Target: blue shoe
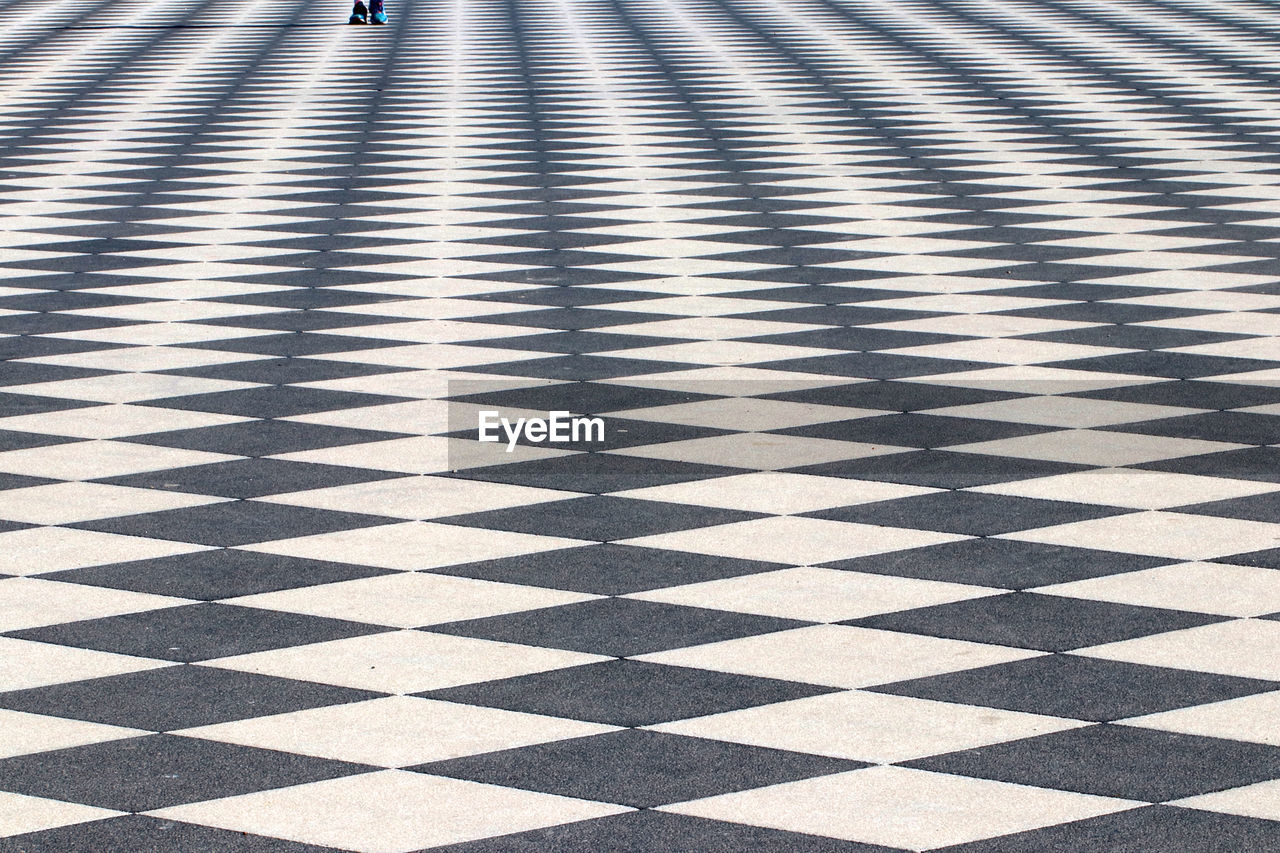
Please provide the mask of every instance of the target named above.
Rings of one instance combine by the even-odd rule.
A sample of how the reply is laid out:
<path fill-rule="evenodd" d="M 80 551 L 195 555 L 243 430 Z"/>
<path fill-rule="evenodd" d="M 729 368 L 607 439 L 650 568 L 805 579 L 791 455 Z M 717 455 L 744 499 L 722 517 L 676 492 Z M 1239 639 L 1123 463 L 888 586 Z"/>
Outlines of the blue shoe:
<path fill-rule="evenodd" d="M 387 24 L 387 15 L 382 11 L 373 12 L 371 23 L 377 25 Z"/>
<path fill-rule="evenodd" d="M 349 19 L 349 24 L 356 25 L 368 24 L 368 10 L 362 0 L 356 0 L 352 13 Z"/>

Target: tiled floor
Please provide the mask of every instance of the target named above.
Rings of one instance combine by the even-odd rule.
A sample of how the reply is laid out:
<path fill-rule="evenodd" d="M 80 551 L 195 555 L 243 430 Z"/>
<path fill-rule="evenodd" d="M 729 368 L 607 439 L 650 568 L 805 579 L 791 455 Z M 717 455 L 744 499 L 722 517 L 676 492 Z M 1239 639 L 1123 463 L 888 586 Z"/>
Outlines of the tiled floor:
<path fill-rule="evenodd" d="M 392 0 L 389 27 L 348 28 L 342 0 L 4 0 L 0 31 L 0 817 L 0 853 L 741 853 L 1264 853 L 1280 851 L 1280 227 L 1280 8 L 1263 0 Z M 604 440 L 503 445 L 475 442 L 482 410 L 517 418 L 560 410 L 604 418 Z"/>

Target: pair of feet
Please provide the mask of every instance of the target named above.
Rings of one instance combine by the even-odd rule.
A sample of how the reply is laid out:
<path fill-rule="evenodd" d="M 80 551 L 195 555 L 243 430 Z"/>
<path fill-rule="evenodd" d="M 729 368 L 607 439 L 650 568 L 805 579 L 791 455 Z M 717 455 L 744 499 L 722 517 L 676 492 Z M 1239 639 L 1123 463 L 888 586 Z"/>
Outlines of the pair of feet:
<path fill-rule="evenodd" d="M 381 2 L 374 2 L 372 12 L 362 0 L 356 0 L 349 22 L 351 24 L 384 24 L 388 21 Z"/>

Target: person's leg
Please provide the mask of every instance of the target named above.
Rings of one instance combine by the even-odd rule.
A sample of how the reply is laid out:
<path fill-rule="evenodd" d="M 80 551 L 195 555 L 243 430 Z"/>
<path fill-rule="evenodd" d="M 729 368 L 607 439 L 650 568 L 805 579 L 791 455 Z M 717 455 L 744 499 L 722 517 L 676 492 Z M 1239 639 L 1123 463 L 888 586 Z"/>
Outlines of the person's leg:
<path fill-rule="evenodd" d="M 353 10 L 349 22 L 351 24 L 364 24 L 368 23 L 369 17 L 369 11 L 362 0 L 355 0 Z"/>
<path fill-rule="evenodd" d="M 375 24 L 386 24 L 387 18 L 384 8 L 383 0 L 370 0 L 370 23 Z"/>

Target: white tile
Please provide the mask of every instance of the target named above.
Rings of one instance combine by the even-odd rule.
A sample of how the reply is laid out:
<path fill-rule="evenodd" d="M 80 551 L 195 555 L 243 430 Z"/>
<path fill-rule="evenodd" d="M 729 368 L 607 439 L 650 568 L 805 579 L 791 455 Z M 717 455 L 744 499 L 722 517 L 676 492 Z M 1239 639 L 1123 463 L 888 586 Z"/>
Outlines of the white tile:
<path fill-rule="evenodd" d="M 428 476 L 412 476 L 268 496 L 258 499 L 268 502 L 418 520 L 502 509 L 576 497 L 580 493 L 474 480 Z"/>
<path fill-rule="evenodd" d="M 613 494 L 631 498 L 734 509 L 780 515 L 804 513 L 829 508 L 905 497 L 939 491 L 935 489 L 891 483 L 768 471 L 627 490 Z"/>
<path fill-rule="evenodd" d="M 617 727 L 512 711 L 412 697 L 397 696 L 185 729 L 174 734 L 249 746 L 393 768 L 614 731 Z"/>
<path fill-rule="evenodd" d="M 627 325 L 626 334 L 696 339 L 701 340 L 718 340 L 787 333 L 824 327 L 815 325 L 726 317 L 693 317 L 663 320 Z M 751 309 L 744 305 L 744 312 Z"/>
<path fill-rule="evenodd" d="M 1085 722 L 1033 714 L 854 690 L 788 701 L 647 727 L 658 731 L 876 763 L 893 763 L 1086 726 Z"/>
<path fill-rule="evenodd" d="M 1068 429 L 1054 432 L 952 446 L 947 450 L 1102 466 L 1123 466 L 1237 449 L 1244 445 L 1220 442 L 1082 429 Z"/>
<path fill-rule="evenodd" d="M 149 733 L 142 730 L 22 712 L 0 709 L 0 758 L 4 758 L 86 745 L 131 737 Z"/>
<path fill-rule="evenodd" d="M 1128 725 L 1202 736 L 1260 743 L 1280 747 L 1280 728 L 1275 724 L 1280 717 L 1280 691 L 1270 692 L 1131 718 L 1121 721 Z"/>
<path fill-rule="evenodd" d="M 833 622 L 999 594 L 1006 591 L 977 586 L 812 567 L 798 567 L 630 594 L 627 598 L 820 622 Z"/>
<path fill-rule="evenodd" d="M 981 338 L 977 339 L 888 350 L 891 354 L 931 358 L 942 358 L 1012 365 L 1037 364 L 1081 358 L 1091 358 L 1133 351 L 1114 348 L 1027 340 L 1015 338 Z"/>
<path fill-rule="evenodd" d="M 1056 595 L 1135 605 L 1240 617 L 1260 616 L 1280 611 L 1280 571 L 1270 569 L 1215 563 L 1189 562 L 1041 587 L 1034 591 Z"/>
<path fill-rule="evenodd" d="M 204 324 L 196 322 L 153 322 L 148 324 L 85 330 L 74 332 L 56 333 L 50 337 L 78 340 L 135 345 L 179 345 L 218 340 L 224 340 L 263 336 L 278 333 L 272 330 L 263 330 Z M 177 284 L 196 288 L 209 283 L 185 281 Z M 174 282 L 164 282 L 170 286 Z"/>
<path fill-rule="evenodd" d="M 591 600 L 596 596 L 537 587 L 415 572 L 395 574 L 319 585 L 228 599 L 226 603 L 374 624 L 406 628 L 479 618 Z M 3 589 L 0 585 L 0 602 L 3 598 Z"/>
<path fill-rule="evenodd" d="M 793 346 L 730 340 L 700 341 L 632 349 L 616 352 L 616 356 L 621 357 L 694 364 L 728 365 L 757 364 L 787 359 L 836 354 L 841 351 L 814 347 Z"/>
<path fill-rule="evenodd" d="M 1076 650 L 1074 654 L 1098 658 L 1251 678 L 1280 681 L 1280 622 L 1268 620 L 1240 619 L 1143 637 Z"/>
<path fill-rule="evenodd" d="M 285 453 L 272 457 L 286 460 L 355 467 L 412 474 L 428 474 L 439 473 L 487 464 L 504 464 L 534 458 L 568 455 L 567 451 L 536 447 L 523 447 L 511 454 L 503 453 L 501 446 L 446 438 L 442 436 L 421 436 Z"/>
<path fill-rule="evenodd" d="M 544 357 L 546 353 L 532 352 L 525 350 L 468 347 L 445 344 L 411 344 L 406 346 L 384 347 L 360 351 L 347 351 L 311 356 L 317 359 L 386 366 L 417 368 L 425 364 L 441 369 L 463 367 L 500 362 L 527 360 Z M 501 306 L 509 310 L 515 306 Z M 419 300 L 415 305 L 430 300 Z M 491 303 L 496 307 L 502 303 Z"/>
<path fill-rule="evenodd" d="M 1270 780 L 1242 787 L 1171 801 L 1171 805 L 1243 816 L 1273 821 L 1280 821 L 1280 780 Z"/>
<path fill-rule="evenodd" d="M 448 525 L 417 521 L 274 541 L 241 547 L 245 550 L 411 571 L 554 550 L 588 543 L 583 540 Z"/>
<path fill-rule="evenodd" d="M 1129 801 L 895 767 L 876 767 L 660 807 L 664 811 L 913 850 L 933 849 L 1122 811 L 1140 804 Z"/>
<path fill-rule="evenodd" d="M 1037 651 L 849 626 L 821 625 L 637 656 L 638 660 L 838 687 L 858 688 L 957 671 L 1040 656 Z"/>
<path fill-rule="evenodd" d="M 63 570 L 162 557 L 207 550 L 206 546 L 68 528 L 40 527 L 0 533 L 0 572 L 19 576 L 39 574 Z"/>
<path fill-rule="evenodd" d="M 767 471 L 901 452 L 905 448 L 800 436 L 763 433 L 738 433 L 648 445 L 611 451 L 623 455 Z"/>
<path fill-rule="evenodd" d="M 768 518 L 622 540 L 622 544 L 782 563 L 801 566 L 960 540 L 968 537 L 950 534 L 789 516 Z"/>
<path fill-rule="evenodd" d="M 1190 414 L 1201 410 L 1187 408 L 1054 395 L 1040 395 L 992 402 L 943 407 L 929 410 L 930 414 L 984 419 L 1079 429 L 1098 427 Z"/>
<path fill-rule="evenodd" d="M 204 661 L 207 666 L 398 694 L 404 694 L 540 672 L 609 659 L 596 655 L 416 631 L 396 631 Z"/>
<path fill-rule="evenodd" d="M 625 410 L 625 417 L 636 419 L 726 429 L 745 432 L 774 430 L 883 414 L 879 411 L 744 397 L 729 397 L 682 404 Z M 631 356 L 636 351 L 628 350 L 626 355 Z"/>
<path fill-rule="evenodd" d="M 97 483 L 65 482 L 60 483 L 0 491 L 0 519 L 43 525 L 54 525 L 132 515 L 223 502 L 224 498 L 152 489 L 135 488 Z"/>
<path fill-rule="evenodd" d="M 129 403 L 195 394 L 212 393 L 255 387 L 252 383 L 147 373 L 119 373 L 10 387 L 12 391 L 25 394 L 108 403 Z"/>
<path fill-rule="evenodd" d="M 1267 493 L 1280 490 L 1280 484 L 1125 468 L 1105 468 L 971 488 L 970 491 L 1143 509 L 1162 509 L 1192 504 Z"/>
<path fill-rule="evenodd" d="M 23 359 L 22 362 L 62 365 L 110 371 L 133 372 L 176 370 L 247 361 L 260 360 L 263 356 L 206 349 L 186 348 L 174 346 L 149 346 L 143 345 L 115 349 L 55 355 Z"/>
<path fill-rule="evenodd" d="M 868 380 L 862 380 L 796 371 L 768 370 L 742 366 L 708 366 L 673 372 L 662 372 L 604 380 L 601 384 L 614 384 L 671 390 L 679 392 L 738 397 L 754 397 L 778 393 L 855 383 Z M 631 410 L 621 410 L 616 414 L 629 416 Z"/>
<path fill-rule="evenodd" d="M 118 675 L 174 665 L 170 662 L 1 637 L 0 638 L 0 691 L 19 690 L 81 680 Z"/>
<path fill-rule="evenodd" d="M 75 409 L 16 416 L 0 419 L 0 429 L 34 432 L 88 439 L 107 439 L 173 430 L 196 428 L 241 422 L 251 419 L 238 416 L 122 404 L 107 404 Z"/>
<path fill-rule="evenodd" d="M 625 812 L 629 808 L 460 780 L 394 770 L 381 771 L 151 811 L 152 816 L 365 853 L 402 853 Z"/>
<path fill-rule="evenodd" d="M 414 400 L 408 402 L 390 403 L 346 409 L 339 409 L 289 417 L 290 421 L 350 428 L 379 430 L 414 435 L 427 435 L 446 432 L 450 429 L 449 416 L 449 403 L 439 400 Z M 393 352 L 399 348 L 387 348 Z"/>
<path fill-rule="evenodd" d="M 1150 384 L 1158 380 L 1152 378 L 1090 370 L 1082 370 L 1034 365 L 1008 365 L 997 367 L 972 369 L 934 375 L 902 381 L 1012 392 L 1039 396 L 1053 394 L 1062 394 Z"/>
<path fill-rule="evenodd" d="M 223 454 L 105 440 L 91 440 L 41 447 L 0 452 L 0 472 L 63 480 L 87 480 L 226 461 L 242 457 Z"/>
<path fill-rule="evenodd" d="M 7 792 L 0 792 L 0 837 L 30 833 L 117 816 L 124 812 Z"/>
<path fill-rule="evenodd" d="M 24 577 L 0 579 L 0 631 L 8 632 L 61 623 L 141 612 L 191 603 L 186 599 Z"/>
<path fill-rule="evenodd" d="M 962 314 L 874 324 L 868 327 L 927 333 L 976 336 L 984 338 L 1004 337 L 1040 333 L 1087 327 L 1088 323 L 994 314 Z M 989 289 L 990 279 L 977 279 L 987 285 L 976 289 Z"/>
<path fill-rule="evenodd" d="M 1280 524 L 1170 512 L 1148 511 L 1083 521 L 1006 534 L 1002 538 L 1164 557 L 1181 561 L 1209 560 L 1227 555 L 1280 547 Z"/>

